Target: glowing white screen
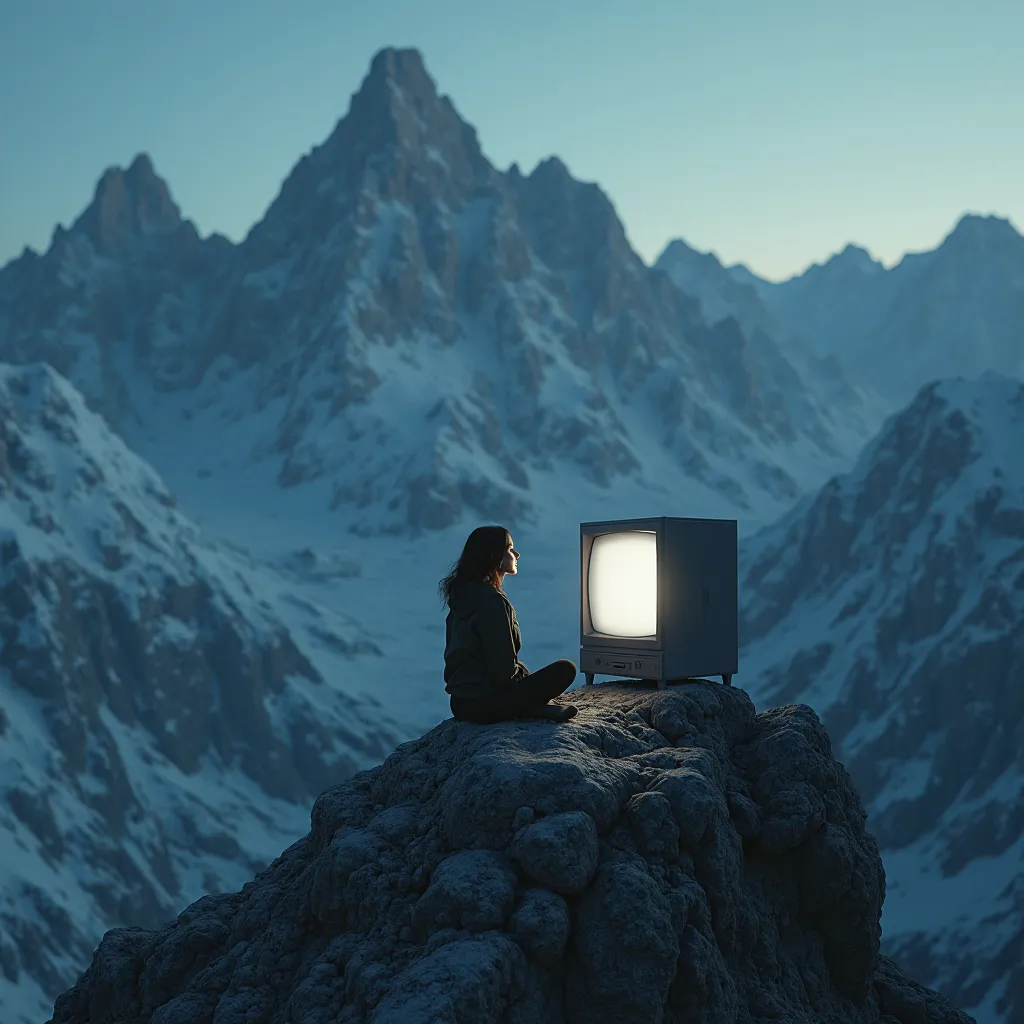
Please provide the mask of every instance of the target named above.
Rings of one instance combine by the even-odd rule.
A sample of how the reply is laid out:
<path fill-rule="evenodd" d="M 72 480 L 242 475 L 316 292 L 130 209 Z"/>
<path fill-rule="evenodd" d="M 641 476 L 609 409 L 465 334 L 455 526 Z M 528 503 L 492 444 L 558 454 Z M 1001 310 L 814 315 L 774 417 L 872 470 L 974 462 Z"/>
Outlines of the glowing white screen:
<path fill-rule="evenodd" d="M 656 534 L 652 532 L 629 531 L 595 537 L 592 545 L 587 583 L 592 627 L 597 632 L 626 637 L 655 636 L 657 629 L 657 549 Z"/>

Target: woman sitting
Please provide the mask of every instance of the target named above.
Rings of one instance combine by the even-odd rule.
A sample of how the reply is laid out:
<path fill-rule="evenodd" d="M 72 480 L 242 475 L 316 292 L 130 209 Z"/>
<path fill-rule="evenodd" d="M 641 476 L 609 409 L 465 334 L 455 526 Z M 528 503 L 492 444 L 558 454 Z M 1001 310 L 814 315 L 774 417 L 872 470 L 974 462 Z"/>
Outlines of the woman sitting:
<path fill-rule="evenodd" d="M 518 555 L 508 530 L 500 526 L 478 527 L 468 536 L 462 554 L 451 573 L 442 580 L 438 589 L 449 610 L 447 617 L 444 678 L 453 715 L 458 719 L 480 723 L 493 723 L 519 717 L 539 718 L 561 722 L 572 718 L 578 710 L 570 705 L 551 705 L 548 701 L 571 687 L 578 669 L 571 660 L 559 660 L 532 673 L 518 659 L 521 637 L 515 611 L 502 588 L 504 576 L 517 574 Z"/>

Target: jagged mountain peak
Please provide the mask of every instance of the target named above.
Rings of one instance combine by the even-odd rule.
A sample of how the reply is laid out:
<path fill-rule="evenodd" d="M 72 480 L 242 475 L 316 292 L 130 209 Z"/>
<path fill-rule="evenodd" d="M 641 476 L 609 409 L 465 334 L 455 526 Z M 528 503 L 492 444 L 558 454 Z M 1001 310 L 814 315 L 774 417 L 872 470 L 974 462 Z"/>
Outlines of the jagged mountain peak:
<path fill-rule="evenodd" d="M 573 182 L 571 174 L 566 164 L 557 155 L 551 155 L 539 161 L 529 176 L 539 182 L 548 183 L 568 184 Z"/>
<path fill-rule="evenodd" d="M 937 380 L 923 386 L 908 405 L 891 417 L 875 442 L 868 446 L 858 462 L 858 466 L 867 466 L 872 462 L 877 448 L 896 435 L 908 436 L 913 432 L 925 446 L 929 443 L 935 430 L 945 423 L 953 420 L 976 431 L 993 430 L 997 433 L 1014 421 L 1019 412 L 1024 383 L 994 371 L 988 371 L 973 379 L 961 378 Z"/>
<path fill-rule="evenodd" d="M 810 603 L 818 609 L 813 615 L 823 634 L 844 635 L 861 619 L 869 619 L 872 643 L 898 642 L 883 658 L 871 657 L 871 673 L 892 690 L 900 676 L 897 654 L 904 658 L 918 641 L 943 642 L 943 634 L 971 627 L 971 618 L 955 614 L 958 604 L 974 602 L 983 589 L 985 571 L 1015 573 L 1017 591 L 1024 585 L 1024 474 L 1017 454 L 1024 443 L 1024 383 L 991 371 L 973 379 L 949 379 L 926 384 L 906 407 L 889 419 L 849 472 L 833 478 L 815 495 L 804 498 L 789 513 L 745 543 L 742 560 L 747 594 L 744 629 L 748 644 L 762 643 Z M 841 688 L 818 701 L 857 698 Z M 895 607 L 901 617 L 898 630 L 885 621 Z M 792 690 L 777 695 L 789 700 L 800 694 Z M 843 648 L 848 661 L 858 652 Z M 785 643 L 800 643 L 795 635 Z"/>
<path fill-rule="evenodd" d="M 295 165 L 262 220 L 254 226 L 245 242 L 247 264 L 261 266 L 321 242 L 337 230 L 362 229 L 378 218 L 382 206 L 396 204 L 417 213 L 439 205 L 460 211 L 477 191 L 491 187 L 500 176 L 483 155 L 475 129 L 462 118 L 449 98 L 440 94 L 418 50 L 388 48 L 377 53 L 359 89 L 353 94 L 347 113 L 339 120 L 330 135 Z"/>
<path fill-rule="evenodd" d="M 654 268 L 667 274 L 677 287 L 687 294 L 699 299 L 706 318 L 713 323 L 731 316 L 749 333 L 756 329 L 766 327 L 766 315 L 756 296 L 756 290 L 724 267 L 715 253 L 697 250 L 680 237 L 669 242 L 654 263 Z"/>
<path fill-rule="evenodd" d="M 684 263 L 688 266 L 694 267 L 704 265 L 710 268 L 722 268 L 722 263 L 716 254 L 710 251 L 706 252 L 701 251 L 688 244 L 684 239 L 676 238 L 669 242 L 655 262 L 654 266 L 665 266 L 675 263 Z"/>
<path fill-rule="evenodd" d="M 127 169 L 116 166 L 108 168 L 99 179 L 92 202 L 74 224 L 71 232 L 85 234 L 93 243 L 97 251 L 104 255 L 118 255 L 144 237 L 167 234 L 177 229 L 182 223 L 181 211 L 174 201 L 166 182 L 156 172 L 151 159 L 146 153 L 139 153 Z"/>
<path fill-rule="evenodd" d="M 976 423 L 1000 431 L 1008 424 L 1017 422 L 1024 413 L 1024 382 L 993 370 L 988 370 L 972 379 L 959 378 L 936 381 L 922 389 L 921 396 L 933 394 L 945 402 L 948 407 L 956 407 L 971 415 Z M 999 419 L 999 423 L 992 423 L 992 417 Z"/>
<path fill-rule="evenodd" d="M 877 572 L 898 580 L 915 576 L 924 552 L 936 559 L 947 544 L 963 547 L 964 537 L 957 534 L 969 524 L 976 544 L 988 532 L 1024 535 L 1024 477 L 1014 453 L 1024 442 L 1024 383 L 995 373 L 987 373 L 975 380 L 950 379 L 924 385 L 906 407 L 888 419 L 848 473 L 832 478 L 817 494 L 805 497 L 786 515 L 751 539 L 742 558 L 748 596 L 743 630 L 749 644 L 762 643 L 791 619 L 803 602 L 831 601 L 842 608 L 832 628 L 860 609 L 863 598 L 853 594 Z M 795 691 L 772 696 L 793 699 Z M 912 635 L 918 626 L 906 627 Z"/>
<path fill-rule="evenodd" d="M 597 183 L 583 181 L 574 177 L 568 166 L 557 155 L 551 155 L 539 161 L 525 181 L 536 190 L 541 190 L 566 196 L 585 196 L 612 216 L 617 216 L 614 211 L 614 205 L 609 197 Z M 509 175 L 510 178 L 518 176 Z"/>
<path fill-rule="evenodd" d="M 1020 236 L 1018 232 L 1009 218 L 993 214 L 984 214 L 967 212 L 959 218 L 950 235 L 987 233 L 1005 236 L 1009 235 Z"/>
<path fill-rule="evenodd" d="M 1024 239 L 1009 219 L 995 215 L 985 215 L 968 213 L 961 217 L 951 232 L 946 236 L 940 248 L 974 253 L 992 247 L 1002 248 L 1008 245 L 1015 246 L 1024 252 Z"/>
<path fill-rule="evenodd" d="M 440 101 L 436 85 L 428 71 L 420 51 L 415 48 L 404 48 L 384 47 L 372 57 L 369 70 L 357 95 L 357 99 L 366 99 L 388 91 L 402 92 L 426 102 Z"/>
<path fill-rule="evenodd" d="M 681 238 L 676 238 L 669 241 L 662 252 L 662 256 L 667 256 L 670 254 L 680 254 L 684 255 L 698 253 L 698 251 Z"/>
<path fill-rule="evenodd" d="M 565 163 L 556 156 L 549 156 L 538 163 L 528 177 L 506 176 L 506 182 L 516 194 L 521 214 L 531 223 L 530 237 L 538 252 L 550 267 L 558 268 L 592 266 L 594 262 L 635 274 L 640 273 L 644 265 L 632 248 L 612 200 L 597 183 L 582 181 L 574 177 Z"/>
<path fill-rule="evenodd" d="M 1006 476 L 1008 468 L 1016 465 L 1013 448 L 1024 441 L 1024 382 L 990 371 L 974 379 L 948 379 L 925 384 L 906 407 L 888 419 L 874 440 L 867 445 L 850 472 L 832 479 L 813 499 L 809 497 L 767 529 L 751 549 L 775 547 L 767 542 L 768 535 L 778 538 L 796 529 L 803 535 L 802 544 L 815 551 L 811 562 L 822 586 L 869 563 L 888 564 L 904 554 L 902 545 L 930 513 L 950 522 L 983 491 L 999 501 L 1024 500 L 1024 474 Z M 751 564 L 752 583 L 768 571 L 768 561 L 762 561 L 761 568 Z M 775 623 L 763 619 L 750 635 L 762 634 Z"/>
<path fill-rule="evenodd" d="M 25 463 L 20 457 L 12 458 L 13 445 L 19 445 L 29 431 L 47 440 L 46 448 L 56 444 L 80 454 L 86 447 L 95 446 L 104 449 L 104 457 L 109 456 L 112 449 L 118 453 L 112 461 L 120 462 L 120 453 L 128 451 L 120 437 L 109 430 L 104 422 L 89 410 L 81 394 L 47 362 L 14 365 L 0 362 L 0 450 L 6 457 L 0 468 L 0 472 L 17 477 L 24 471 Z M 167 505 L 173 505 L 173 500 L 160 485 L 161 501 Z"/>
<path fill-rule="evenodd" d="M 333 156 L 343 147 L 352 170 L 365 173 L 368 162 L 380 170 L 393 173 L 401 172 L 401 165 L 410 165 L 433 172 L 434 177 L 442 170 L 464 181 L 491 169 L 482 154 L 475 129 L 462 118 L 449 98 L 440 93 L 418 50 L 386 48 L 376 54 L 358 91 L 353 95 L 348 113 L 340 122 L 325 147 Z"/>
<path fill-rule="evenodd" d="M 827 274 L 831 277 L 839 274 L 845 277 L 851 274 L 862 275 L 884 271 L 884 266 L 872 256 L 866 248 L 849 242 L 842 250 L 834 254 L 822 263 L 814 263 L 802 276 L 808 278 Z"/>
<path fill-rule="evenodd" d="M 882 513 L 908 533 L 913 528 L 913 508 L 922 516 L 928 513 L 953 518 L 982 491 L 1024 494 L 1024 474 L 1007 480 L 1005 470 L 1016 463 L 1011 454 L 1014 439 L 1024 438 L 1024 383 L 991 371 L 974 380 L 954 379 L 934 382 L 923 387 L 906 408 L 891 418 L 876 439 L 868 445 L 851 473 L 845 478 L 841 490 L 852 502 L 856 520 L 864 524 L 862 544 L 877 549 L 882 536 L 867 526 Z"/>
<path fill-rule="evenodd" d="M 386 48 L 377 53 L 359 89 L 352 97 L 348 117 L 376 134 L 383 130 L 388 131 L 388 139 L 408 147 L 424 140 L 424 134 L 437 127 L 438 122 L 456 115 L 452 103 L 440 94 L 418 50 Z"/>
<path fill-rule="evenodd" d="M 871 255 L 867 249 L 853 243 L 848 243 L 841 252 L 834 256 L 830 262 L 858 268 L 863 271 L 874 272 L 884 269 L 883 265 Z"/>

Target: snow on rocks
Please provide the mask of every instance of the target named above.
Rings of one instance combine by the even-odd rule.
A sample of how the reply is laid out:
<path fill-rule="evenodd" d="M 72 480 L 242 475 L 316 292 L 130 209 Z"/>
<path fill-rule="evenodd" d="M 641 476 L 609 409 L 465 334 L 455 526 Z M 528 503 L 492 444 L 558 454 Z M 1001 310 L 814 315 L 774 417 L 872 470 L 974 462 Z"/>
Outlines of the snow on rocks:
<path fill-rule="evenodd" d="M 78 984 L 57 1000 L 51 1024 L 112 1024 L 117 1021 L 201 1024 L 239 1019 L 273 1022 L 493 1022 L 818 1021 L 910 1024 L 971 1021 L 940 995 L 915 985 L 878 952 L 885 873 L 858 797 L 812 709 L 799 705 L 757 714 L 745 691 L 699 681 L 661 691 L 611 683 L 573 694 L 581 713 L 569 724 L 522 720 L 487 727 L 447 719 L 422 737 L 399 746 L 384 763 L 322 793 L 313 807 L 310 831 L 238 892 L 203 897 L 162 930 L 116 929 L 107 933 Z"/>
<path fill-rule="evenodd" d="M 344 672 L 365 640 L 355 629 L 332 672 L 299 627 L 304 619 L 323 629 L 332 619 L 315 608 L 287 621 L 279 613 L 291 588 L 238 553 L 213 541 L 179 509 L 158 473 L 126 447 L 67 381 L 48 365 L 0 365 L 0 1022 L 28 1024 L 44 1019 L 56 995 L 71 983 L 103 933 L 112 926 L 164 921 L 202 893 L 236 888 L 304 830 L 310 800 L 326 786 L 384 757 L 400 734 L 377 703 L 347 689 L 358 674 Z"/>

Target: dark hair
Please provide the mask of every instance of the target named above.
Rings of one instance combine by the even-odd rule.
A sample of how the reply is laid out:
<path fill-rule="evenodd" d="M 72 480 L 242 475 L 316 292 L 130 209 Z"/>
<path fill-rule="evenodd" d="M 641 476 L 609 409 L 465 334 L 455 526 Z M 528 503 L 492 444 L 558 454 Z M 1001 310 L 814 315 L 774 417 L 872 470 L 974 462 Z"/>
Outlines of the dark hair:
<path fill-rule="evenodd" d="M 450 605 L 451 594 L 456 584 L 469 581 L 482 581 L 490 583 L 496 590 L 501 590 L 501 578 L 499 568 L 506 553 L 510 539 L 509 531 L 505 527 L 497 525 L 480 526 L 473 530 L 466 541 L 461 555 L 448 574 L 439 583 L 439 593 L 444 603 Z"/>

